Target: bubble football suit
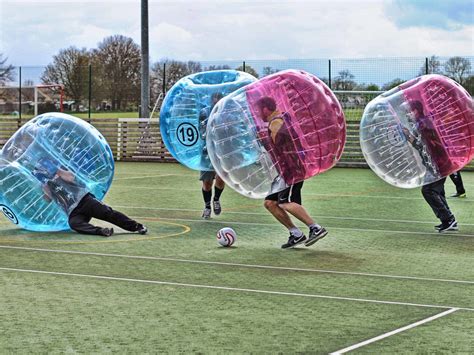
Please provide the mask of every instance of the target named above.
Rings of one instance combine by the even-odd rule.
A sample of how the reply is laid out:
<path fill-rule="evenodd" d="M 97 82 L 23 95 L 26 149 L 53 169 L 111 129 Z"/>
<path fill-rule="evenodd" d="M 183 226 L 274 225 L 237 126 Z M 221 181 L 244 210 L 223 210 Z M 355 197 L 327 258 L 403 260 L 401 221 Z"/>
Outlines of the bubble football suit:
<path fill-rule="evenodd" d="M 270 75 L 223 98 L 213 109 L 207 127 L 207 147 L 211 161 L 217 172 L 227 184 L 243 195 L 255 198 L 262 198 L 269 194 L 283 190 L 289 185 L 302 181 L 327 170 L 334 166 L 341 156 L 345 142 L 345 121 L 341 106 L 332 92 L 321 80 L 306 72 L 293 70 L 287 70 Z"/>
<path fill-rule="evenodd" d="M 474 155 L 474 121 L 471 97 L 459 84 L 448 78 L 440 75 L 425 75 L 409 81 L 379 96 L 370 102 L 364 111 L 360 126 L 360 141 L 363 153 L 368 164 L 377 175 L 390 184 L 405 188 L 414 188 L 434 182 L 459 170 L 471 161 Z"/>
<path fill-rule="evenodd" d="M 208 118 L 214 104 L 224 96 L 240 88 L 257 80 L 250 74 L 234 70 L 218 70 L 192 74 L 180 79 L 167 94 L 162 105 L 160 115 L 160 128 L 163 140 L 170 153 L 182 164 L 192 169 L 197 170 L 209 171 L 214 170 L 208 157 L 206 145 L 206 130 Z"/>
<path fill-rule="evenodd" d="M 0 153 L 0 209 L 12 222 L 25 229 L 36 231 L 56 231 L 69 229 L 68 214 L 88 191 L 99 199 L 103 199 L 111 184 L 114 172 L 114 163 L 112 151 L 105 139 L 93 126 L 75 117 L 59 113 L 47 113 L 36 117 L 20 128 L 6 143 Z M 58 180 L 56 173 L 59 169 L 72 173 L 75 178 L 71 184 Z M 54 191 L 55 198 L 47 198 L 45 186 Z"/>

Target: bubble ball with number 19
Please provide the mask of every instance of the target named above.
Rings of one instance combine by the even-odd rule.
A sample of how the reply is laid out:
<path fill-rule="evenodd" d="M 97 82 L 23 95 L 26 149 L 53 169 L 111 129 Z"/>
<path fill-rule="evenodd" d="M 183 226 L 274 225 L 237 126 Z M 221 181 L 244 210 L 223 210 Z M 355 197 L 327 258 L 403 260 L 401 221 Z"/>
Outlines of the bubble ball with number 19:
<path fill-rule="evenodd" d="M 209 171 L 214 170 L 207 153 L 206 142 L 206 127 L 209 115 L 214 105 L 223 97 L 248 84 L 255 82 L 256 78 L 247 73 L 234 70 L 216 70 L 191 74 L 179 80 L 168 92 L 161 107 L 160 118 L 160 129 L 165 146 L 180 163 L 194 170 Z"/>

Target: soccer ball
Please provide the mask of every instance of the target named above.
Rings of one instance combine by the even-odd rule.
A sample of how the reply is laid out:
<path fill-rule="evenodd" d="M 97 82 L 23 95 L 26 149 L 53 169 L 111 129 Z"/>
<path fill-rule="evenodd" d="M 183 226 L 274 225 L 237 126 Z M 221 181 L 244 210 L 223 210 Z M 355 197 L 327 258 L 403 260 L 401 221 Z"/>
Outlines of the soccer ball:
<path fill-rule="evenodd" d="M 237 237 L 236 232 L 231 228 L 227 227 L 219 230 L 217 234 L 217 240 L 220 245 L 225 247 L 229 247 L 235 243 Z"/>

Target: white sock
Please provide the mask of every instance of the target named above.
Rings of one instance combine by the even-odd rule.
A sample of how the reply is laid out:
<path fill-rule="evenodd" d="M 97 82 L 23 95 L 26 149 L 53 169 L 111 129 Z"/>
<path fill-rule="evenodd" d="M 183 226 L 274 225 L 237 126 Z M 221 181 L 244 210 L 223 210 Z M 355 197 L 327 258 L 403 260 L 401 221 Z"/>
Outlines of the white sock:
<path fill-rule="evenodd" d="M 290 233 L 295 236 L 298 237 L 300 237 L 303 233 L 300 229 L 296 227 L 293 227 L 289 229 Z"/>
<path fill-rule="evenodd" d="M 319 224 L 315 223 L 311 224 L 308 226 L 311 230 L 311 228 L 315 228 L 319 229 L 322 228 Z"/>

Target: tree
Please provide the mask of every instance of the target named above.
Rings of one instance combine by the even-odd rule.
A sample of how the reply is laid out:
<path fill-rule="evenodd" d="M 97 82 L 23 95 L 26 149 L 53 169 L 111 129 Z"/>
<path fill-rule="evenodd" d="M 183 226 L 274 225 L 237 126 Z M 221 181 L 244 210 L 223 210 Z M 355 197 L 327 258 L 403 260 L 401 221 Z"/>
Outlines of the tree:
<path fill-rule="evenodd" d="M 463 85 L 466 90 L 468 91 L 471 96 L 474 96 L 474 75 L 470 75 L 465 81 Z"/>
<path fill-rule="evenodd" d="M 232 68 L 231 67 L 227 65 L 211 65 L 209 66 L 204 68 L 204 71 L 224 70 L 228 70 Z"/>
<path fill-rule="evenodd" d="M 405 82 L 406 81 L 399 78 L 397 78 L 387 83 L 382 86 L 382 90 L 384 90 L 386 91 L 391 89 Z"/>
<path fill-rule="evenodd" d="M 245 65 L 245 71 L 242 64 L 241 66 L 237 67 L 236 70 L 241 71 L 243 71 L 255 77 L 255 78 L 259 78 L 259 75 L 254 68 L 249 65 Z"/>
<path fill-rule="evenodd" d="M 15 78 L 14 69 L 13 65 L 7 65 L 6 63 L 8 58 L 5 57 L 3 60 L 3 53 L 0 53 L 0 85 L 4 85 L 6 82 L 13 81 Z"/>
<path fill-rule="evenodd" d="M 462 57 L 456 56 L 457 57 L 452 57 L 446 62 L 444 66 L 446 74 L 451 78 L 456 81 L 460 84 L 463 85 L 470 73 L 471 67 L 471 62 L 467 59 Z"/>
<path fill-rule="evenodd" d="M 320 77 L 322 78 L 318 78 L 322 81 L 329 87 L 329 79 L 326 77 Z"/>
<path fill-rule="evenodd" d="M 169 89 L 180 79 L 190 74 L 202 71 L 201 63 L 192 61 L 182 62 L 174 60 L 164 59 L 154 64 L 151 69 L 151 76 L 150 80 L 151 84 L 151 96 L 156 100 L 163 89 L 163 82 L 165 79 L 165 90 Z"/>
<path fill-rule="evenodd" d="M 426 64 L 421 67 L 419 71 L 419 75 L 432 74 L 441 74 L 442 72 L 441 64 L 437 56 L 433 55 L 428 59 L 428 68 L 427 67 L 426 69 Z M 427 70 L 427 68 L 428 69 L 428 73 Z"/>
<path fill-rule="evenodd" d="M 35 84 L 33 80 L 29 79 L 27 79 L 23 82 L 22 87 L 22 99 L 25 101 L 33 101 L 34 99 L 34 88 Z"/>
<path fill-rule="evenodd" d="M 356 85 L 355 81 L 351 80 L 354 79 L 354 75 L 349 72 L 351 71 L 347 70 L 343 70 L 338 73 L 339 75 L 335 77 L 335 79 L 333 82 L 333 88 L 336 90 L 353 90 Z"/>
<path fill-rule="evenodd" d="M 46 67 L 40 79 L 46 84 L 62 84 L 64 87 L 64 91 L 66 96 L 73 99 L 76 103 L 76 110 L 79 111 L 79 102 L 87 97 L 88 83 L 88 67 L 90 59 L 90 54 L 85 48 L 81 49 L 74 47 L 70 47 L 61 51 L 53 57 L 53 62 Z"/>
<path fill-rule="evenodd" d="M 262 73 L 263 71 L 263 76 L 265 76 L 273 74 L 281 70 L 279 69 L 273 69 L 272 67 L 266 66 L 267 67 L 263 67 Z"/>
<path fill-rule="evenodd" d="M 104 99 L 111 100 L 112 110 L 123 109 L 127 109 L 127 104 L 131 101 L 138 103 L 140 98 L 141 62 L 140 47 L 131 38 L 120 35 L 114 35 L 106 38 L 99 44 L 97 49 L 93 51 L 92 56 L 94 71 L 99 72 L 94 75 L 100 79 L 96 83 L 96 92 L 99 91 L 95 96 Z"/>
<path fill-rule="evenodd" d="M 380 89 L 378 85 L 374 84 L 368 84 L 364 89 L 367 91 L 379 91 Z"/>

